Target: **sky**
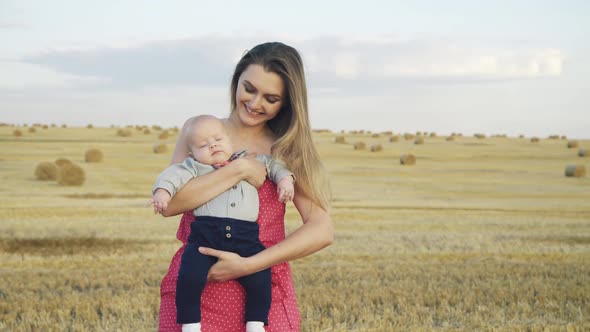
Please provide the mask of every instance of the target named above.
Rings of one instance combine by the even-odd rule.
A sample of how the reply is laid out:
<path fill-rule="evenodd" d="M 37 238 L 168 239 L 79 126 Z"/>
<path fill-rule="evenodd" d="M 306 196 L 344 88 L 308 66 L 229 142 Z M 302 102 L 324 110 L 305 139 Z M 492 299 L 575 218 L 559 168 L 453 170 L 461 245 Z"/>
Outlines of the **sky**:
<path fill-rule="evenodd" d="M 280 41 L 295 47 L 303 58 L 307 80 L 310 118 L 314 129 L 414 132 L 507 134 L 545 137 L 554 134 L 590 139 L 590 2 L 536 0 L 456 1 L 316 1 L 146 1 L 0 0 L 0 122 L 17 124 L 36 123 L 103 126 L 135 124 L 181 126 L 188 117 L 199 114 L 213 114 L 224 118 L 229 112 L 229 83 L 235 65 L 245 50 L 265 41 Z"/>

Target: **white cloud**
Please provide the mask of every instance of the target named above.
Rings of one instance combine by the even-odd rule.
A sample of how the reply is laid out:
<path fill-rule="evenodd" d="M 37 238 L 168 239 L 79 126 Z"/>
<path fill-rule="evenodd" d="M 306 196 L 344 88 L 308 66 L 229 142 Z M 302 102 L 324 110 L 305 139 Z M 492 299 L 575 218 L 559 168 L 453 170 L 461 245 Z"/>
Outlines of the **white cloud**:
<path fill-rule="evenodd" d="M 563 52 L 557 49 L 534 49 L 501 47 L 487 48 L 436 39 L 403 39 L 392 35 L 370 36 L 336 36 L 304 37 L 282 35 L 280 39 L 300 50 L 311 78 L 317 86 L 331 87 L 343 80 L 350 84 L 366 85 L 368 81 L 376 80 L 385 85 L 390 81 L 417 80 L 433 83 L 526 79 L 557 76 L 561 75 L 564 59 Z M 226 85 L 229 81 L 233 68 L 246 49 L 266 40 L 278 40 L 277 35 L 242 36 L 225 34 L 128 43 L 108 46 L 74 45 L 57 47 L 26 58 L 27 62 L 46 66 L 57 71 L 77 76 L 104 77 L 110 80 L 113 87 L 132 87 L 190 85 Z"/>
<path fill-rule="evenodd" d="M 88 84 L 104 83 L 106 79 L 88 76 L 81 76 L 60 72 L 42 65 L 31 64 L 15 61 L 0 61 L 0 71 L 2 74 L 0 77 L 0 89 L 13 89 L 46 88 L 62 88 L 89 85 Z"/>

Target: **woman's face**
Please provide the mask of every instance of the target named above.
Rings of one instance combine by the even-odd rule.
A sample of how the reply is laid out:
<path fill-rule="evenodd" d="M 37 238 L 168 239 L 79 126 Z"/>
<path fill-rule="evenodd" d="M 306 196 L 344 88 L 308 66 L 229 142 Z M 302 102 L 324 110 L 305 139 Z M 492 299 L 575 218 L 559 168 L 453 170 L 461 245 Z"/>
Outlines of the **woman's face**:
<path fill-rule="evenodd" d="M 280 76 L 273 72 L 268 72 L 260 65 L 254 64 L 247 67 L 245 71 L 241 73 L 238 83 L 236 94 L 236 112 L 241 121 L 246 125 L 253 126 L 264 124 L 276 116 L 284 103 L 285 93 L 284 84 Z"/>

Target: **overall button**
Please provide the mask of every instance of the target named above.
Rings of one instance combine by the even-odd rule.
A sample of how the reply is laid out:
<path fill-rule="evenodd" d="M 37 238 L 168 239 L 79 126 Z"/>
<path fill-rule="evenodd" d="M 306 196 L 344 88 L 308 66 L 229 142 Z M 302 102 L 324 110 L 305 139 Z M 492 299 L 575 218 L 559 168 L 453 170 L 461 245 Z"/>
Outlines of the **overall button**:
<path fill-rule="evenodd" d="M 231 238 L 231 234 L 229 233 L 227 233 L 226 236 L 227 238 Z"/>
<path fill-rule="evenodd" d="M 231 188 L 236 189 L 237 189 L 237 185 L 235 185 Z"/>
<path fill-rule="evenodd" d="M 231 205 L 231 207 L 235 207 L 236 204 L 233 202 L 229 205 Z"/>
<path fill-rule="evenodd" d="M 226 228 L 224 228 L 228 231 L 231 230 L 231 226 L 226 226 Z"/>

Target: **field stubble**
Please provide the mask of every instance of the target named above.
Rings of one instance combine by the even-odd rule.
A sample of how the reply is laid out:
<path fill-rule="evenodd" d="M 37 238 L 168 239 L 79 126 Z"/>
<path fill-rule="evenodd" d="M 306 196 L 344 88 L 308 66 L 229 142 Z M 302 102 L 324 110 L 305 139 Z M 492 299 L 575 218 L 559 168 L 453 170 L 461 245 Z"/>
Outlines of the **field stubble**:
<path fill-rule="evenodd" d="M 428 331 L 432 330 L 537 331 L 580 331 L 590 329 L 590 182 L 587 178 L 573 179 L 563 177 L 564 166 L 581 160 L 560 140 L 543 140 L 535 145 L 524 139 L 458 137 L 450 143 L 442 137 L 428 138 L 419 146 L 409 141 L 389 142 L 387 137 L 372 138 L 367 135 L 346 135 L 347 144 L 333 144 L 334 134 L 315 134 L 316 142 L 332 178 L 334 197 L 332 213 L 336 229 L 336 242 L 330 248 L 292 263 L 304 331 Z M 171 152 L 156 155 L 151 151 L 159 132 L 147 135 L 137 132 L 131 138 L 116 137 L 116 128 L 51 128 L 13 138 L 12 128 L 0 127 L 0 169 L 5 186 L 0 189 L 0 331 L 156 331 L 160 282 L 179 243 L 174 239 L 179 218 L 162 219 L 143 207 L 155 177 L 167 165 Z M 82 187 L 61 187 L 52 182 L 34 181 L 33 170 L 38 162 L 55 160 L 62 156 L 82 165 L 88 178 Z M 104 161 L 96 164 L 83 163 L 84 152 L 91 147 L 104 151 Z M 354 151 L 352 142 L 382 143 L 383 152 Z M 286 214 L 288 233 L 301 224 L 292 204 Z M 410 152 L 417 156 L 416 166 L 399 166 L 399 155 Z M 172 146 L 176 135 L 166 141 Z"/>

